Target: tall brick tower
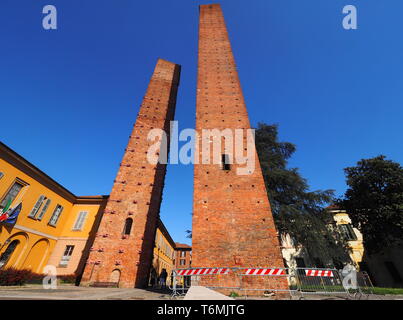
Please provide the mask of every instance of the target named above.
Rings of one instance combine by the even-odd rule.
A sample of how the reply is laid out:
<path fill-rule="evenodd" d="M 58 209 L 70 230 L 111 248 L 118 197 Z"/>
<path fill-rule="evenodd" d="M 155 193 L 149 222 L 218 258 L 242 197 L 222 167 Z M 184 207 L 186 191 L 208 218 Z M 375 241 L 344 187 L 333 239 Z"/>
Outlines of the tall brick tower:
<path fill-rule="evenodd" d="M 141 105 L 140 110 L 121 163 L 92 248 L 85 269 L 81 283 L 87 285 L 97 282 L 118 282 L 121 288 L 142 287 L 147 285 L 152 258 L 156 228 L 158 219 L 166 169 L 166 164 L 150 164 L 147 158 L 149 146 L 154 145 L 156 141 L 148 141 L 147 136 L 150 129 L 164 129 L 169 139 L 170 121 L 174 119 L 177 91 L 180 75 L 180 66 L 164 60 L 159 59 L 152 76 L 145 96 Z"/>
<path fill-rule="evenodd" d="M 194 164 L 194 186 L 192 256 L 192 267 L 284 267 L 282 257 L 265 185 L 255 147 L 253 142 L 253 153 L 255 157 L 255 165 L 253 173 L 248 175 L 237 175 L 237 168 L 244 167 L 235 163 L 227 165 L 226 156 L 232 157 L 229 147 L 227 151 L 222 143 L 222 164 L 213 164 L 213 154 L 210 154 L 210 164 L 202 164 L 201 147 L 197 148 L 200 164 Z M 198 69 L 196 116 L 196 128 L 199 135 L 199 146 L 203 145 L 200 136 L 203 129 L 241 129 L 245 131 L 251 128 L 223 15 L 219 4 L 200 5 Z M 285 279 L 272 279 L 271 287 L 283 288 L 287 286 Z M 203 276 L 200 283 L 205 285 L 217 283 L 217 275 L 210 279 Z M 236 277 L 222 275 L 218 277 L 227 277 L 227 281 L 223 279 L 227 286 L 236 285 Z M 250 283 L 250 287 L 256 286 L 251 277 L 245 281 Z"/>

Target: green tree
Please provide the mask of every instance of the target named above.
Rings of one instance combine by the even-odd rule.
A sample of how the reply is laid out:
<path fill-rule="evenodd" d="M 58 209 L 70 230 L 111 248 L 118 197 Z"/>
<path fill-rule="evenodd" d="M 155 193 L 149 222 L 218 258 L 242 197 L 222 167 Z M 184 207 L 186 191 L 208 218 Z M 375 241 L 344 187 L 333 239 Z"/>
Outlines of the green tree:
<path fill-rule="evenodd" d="M 296 150 L 295 144 L 287 142 L 279 142 L 278 137 L 278 126 L 259 123 L 256 133 L 255 142 L 273 214 L 277 229 L 280 235 L 289 234 L 293 240 L 295 245 L 301 245 L 306 249 L 311 257 L 319 258 L 323 262 L 332 261 L 343 264 L 350 261 L 346 243 L 335 230 L 332 218 L 325 208 L 329 204 L 334 201 L 334 190 L 316 191 L 310 191 L 306 180 L 300 174 L 296 168 L 287 168 L 288 160 Z"/>
<path fill-rule="evenodd" d="M 339 200 L 339 205 L 348 212 L 351 218 L 353 225 L 359 229 L 363 235 L 365 248 L 369 254 L 375 253 L 398 242 L 403 240 L 403 169 L 400 164 L 390 160 L 386 160 L 386 156 L 381 155 L 374 158 L 360 160 L 356 166 L 345 168 L 346 180 L 348 187 L 343 199 Z"/>

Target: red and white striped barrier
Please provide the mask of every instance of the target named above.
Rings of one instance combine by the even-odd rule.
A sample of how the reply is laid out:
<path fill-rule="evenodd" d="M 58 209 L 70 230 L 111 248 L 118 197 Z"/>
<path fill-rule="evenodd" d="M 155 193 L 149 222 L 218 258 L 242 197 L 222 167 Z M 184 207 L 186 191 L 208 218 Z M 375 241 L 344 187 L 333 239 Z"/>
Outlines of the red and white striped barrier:
<path fill-rule="evenodd" d="M 285 269 L 275 268 L 249 268 L 244 270 L 244 274 L 247 275 L 274 275 L 272 276 L 286 275 L 286 271 Z"/>
<path fill-rule="evenodd" d="M 177 275 L 185 276 L 188 275 L 209 275 L 224 274 L 228 274 L 230 270 L 229 268 L 197 268 L 195 269 L 183 269 L 177 270 Z"/>
<path fill-rule="evenodd" d="M 307 276 L 311 276 L 328 277 L 332 277 L 334 276 L 332 271 L 328 270 L 321 270 L 311 269 L 309 270 L 305 270 L 306 277 Z"/>

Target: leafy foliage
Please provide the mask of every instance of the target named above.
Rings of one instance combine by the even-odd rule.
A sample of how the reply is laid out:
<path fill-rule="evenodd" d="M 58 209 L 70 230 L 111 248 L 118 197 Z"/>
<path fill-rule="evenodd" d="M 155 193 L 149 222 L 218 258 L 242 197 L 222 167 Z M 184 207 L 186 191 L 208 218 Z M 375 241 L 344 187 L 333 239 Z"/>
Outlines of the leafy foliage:
<path fill-rule="evenodd" d="M 63 283 L 74 284 L 76 282 L 77 276 L 76 274 L 70 274 L 66 275 L 62 275 L 58 276 L 58 278 L 62 284 Z"/>
<path fill-rule="evenodd" d="M 187 236 L 186 237 L 191 239 L 192 237 L 192 230 L 186 230 Z"/>
<path fill-rule="evenodd" d="M 32 272 L 31 270 L 25 269 L 8 268 L 4 269 L 0 269 L 0 286 L 21 286 L 25 284 L 42 284 L 45 275 Z M 77 276 L 76 274 L 70 274 L 68 275 L 61 275 L 57 277 L 61 283 L 67 283 L 71 284 L 75 283 Z"/>
<path fill-rule="evenodd" d="M 256 147 L 268 193 L 276 226 L 281 235 L 289 234 L 294 241 L 294 245 L 305 247 L 311 257 L 319 258 L 322 262 L 334 260 L 340 263 L 349 262 L 347 246 L 345 242 L 333 228 L 329 228 L 332 222 L 330 215 L 326 211 L 325 206 L 334 200 L 332 190 L 318 191 L 310 191 L 306 179 L 302 178 L 297 168 L 287 168 L 288 160 L 296 150 L 295 144 L 287 142 L 279 142 L 278 137 L 278 126 L 259 123 L 256 133 Z"/>
<path fill-rule="evenodd" d="M 363 235 L 365 248 L 369 254 L 378 252 L 382 249 L 403 240 L 403 169 L 400 164 L 390 160 L 386 160 L 386 156 L 381 155 L 374 158 L 360 160 L 355 167 L 349 167 L 344 169 L 348 187 L 343 199 L 339 201 L 340 206 L 348 212 L 352 220 L 353 225 L 359 229 Z"/>
<path fill-rule="evenodd" d="M 37 274 L 36 274 L 29 270 L 23 269 L 8 268 L 4 269 L 0 269 L 0 286 L 10 286 L 23 285 L 28 282 L 37 278 L 41 276 Z"/>

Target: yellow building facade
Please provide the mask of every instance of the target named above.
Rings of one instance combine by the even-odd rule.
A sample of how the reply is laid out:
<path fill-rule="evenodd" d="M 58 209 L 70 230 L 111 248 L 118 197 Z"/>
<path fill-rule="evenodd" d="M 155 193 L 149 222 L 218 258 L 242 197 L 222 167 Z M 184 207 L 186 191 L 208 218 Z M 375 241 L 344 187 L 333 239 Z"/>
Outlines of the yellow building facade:
<path fill-rule="evenodd" d="M 333 219 L 336 223 L 338 230 L 347 242 L 350 250 L 350 257 L 355 266 L 359 269 L 360 263 L 363 259 L 364 253 L 363 237 L 360 231 L 352 226 L 351 220 L 348 214 L 345 210 L 341 210 L 336 208 L 328 208 L 329 213 L 333 215 Z"/>
<path fill-rule="evenodd" d="M 175 247 L 175 243 L 164 225 L 161 220 L 159 220 L 157 229 L 156 233 L 154 250 L 153 259 L 153 264 L 150 277 L 150 282 L 152 282 L 153 277 L 158 277 L 161 273 L 164 268 L 168 275 L 167 280 L 167 284 L 171 283 L 171 274 L 174 269 Z"/>
<path fill-rule="evenodd" d="M 326 210 L 331 216 L 329 227 L 333 227 L 335 223 L 337 229 L 336 232 L 340 233 L 343 238 L 347 241 L 351 261 L 358 270 L 363 259 L 364 253 L 363 237 L 359 230 L 353 227 L 349 216 L 347 212 L 336 207 L 330 207 Z M 310 257 L 308 251 L 302 246 L 295 246 L 293 239 L 288 234 L 281 237 L 281 248 L 283 257 L 286 265 L 291 268 L 295 268 L 299 267 L 302 268 L 315 266 L 316 264 L 314 257 Z M 330 266 L 335 261 L 324 261 L 323 263 Z"/>
<path fill-rule="evenodd" d="M 47 265 L 55 265 L 58 274 L 73 274 L 80 271 L 76 269 L 83 266 L 80 263 L 83 258 L 90 235 L 94 233 L 106 202 L 107 196 L 77 197 L 5 145 L 0 143 L 0 213 L 8 203 L 11 209 L 21 203 L 22 207 L 15 224 L 0 223 L 0 268 L 6 268 L 11 267 L 19 269 L 29 269 L 36 273 L 43 273 L 43 268 Z"/>
<path fill-rule="evenodd" d="M 8 147 L 0 142 L 0 215 L 5 207 L 14 208 L 21 204 L 22 208 L 15 223 L 11 224 L 0 222 L 0 269 L 10 268 L 23 269 L 28 269 L 36 273 L 44 273 L 44 267 L 50 265 L 56 268 L 57 275 L 81 275 L 93 243 L 107 201 L 109 196 L 76 196 Z M 173 268 L 174 242 L 160 219 L 156 233 L 153 264 L 158 276 L 165 267 L 169 277 Z"/>

